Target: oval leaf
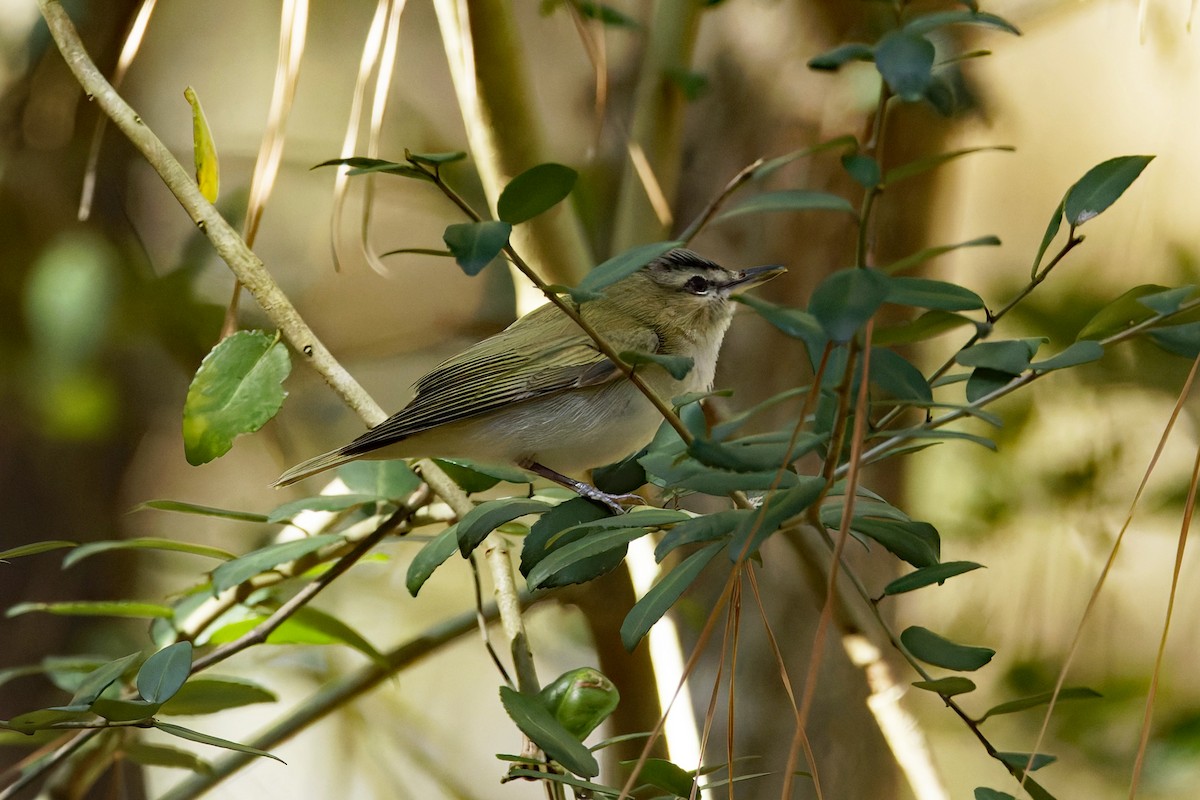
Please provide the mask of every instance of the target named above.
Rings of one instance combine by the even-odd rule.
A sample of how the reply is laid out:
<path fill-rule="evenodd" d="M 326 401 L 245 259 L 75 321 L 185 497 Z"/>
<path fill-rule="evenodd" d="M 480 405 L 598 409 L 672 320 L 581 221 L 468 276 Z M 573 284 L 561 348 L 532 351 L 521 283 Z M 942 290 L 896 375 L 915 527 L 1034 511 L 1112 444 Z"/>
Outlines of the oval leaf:
<path fill-rule="evenodd" d="M 591 752 L 567 731 L 544 706 L 538 698 L 522 694 L 506 686 L 501 686 L 500 691 L 501 701 L 508 715 L 522 732 L 548 755 L 572 773 L 584 777 L 593 777 L 599 774 L 599 766 Z"/>
<path fill-rule="evenodd" d="M 985 712 L 976 722 L 982 722 L 991 716 L 1009 714 L 1048 704 L 1054 699 L 1054 692 L 1045 692 L 996 705 Z M 1062 689 L 1058 694 L 1056 702 L 1062 701 L 1084 699 L 1094 699 L 1102 697 L 1100 693 L 1086 687 L 1068 687 Z"/>
<path fill-rule="evenodd" d="M 511 223 L 500 221 L 485 221 L 448 225 L 444 232 L 443 240 L 454 256 L 457 263 L 467 275 L 475 276 L 497 257 L 508 243 L 512 228 Z"/>
<path fill-rule="evenodd" d="M 217 567 L 212 573 L 212 590 L 214 595 L 239 584 L 258 574 L 287 562 L 295 560 L 315 552 L 323 547 L 344 540 L 341 534 L 331 533 L 266 546 Z"/>
<path fill-rule="evenodd" d="M 771 212 L 788 212 L 814 210 L 823 210 L 843 212 L 857 215 L 856 211 L 849 201 L 840 196 L 824 192 L 804 190 L 783 190 L 760 194 L 721 214 L 713 221 L 720 221 L 750 213 Z"/>
<path fill-rule="evenodd" d="M 1012 375 L 1019 375 L 1030 366 L 1031 360 L 1045 339 L 1028 338 L 1023 339 L 980 343 L 960 351 L 955 357 L 955 361 L 963 366 L 983 368 Z"/>
<path fill-rule="evenodd" d="M 540 501 L 522 498 L 503 498 L 482 503 L 470 511 L 458 522 L 456 532 L 459 550 L 465 558 L 494 530 L 501 525 L 526 515 L 544 512 L 551 508 L 549 504 Z"/>
<path fill-rule="evenodd" d="M 162 704 L 175 695 L 184 684 L 190 673 L 193 649 L 192 642 L 182 641 L 168 646 L 150 656 L 143 664 L 136 677 L 136 686 L 141 697 L 148 702 Z"/>
<path fill-rule="evenodd" d="M 841 270 L 830 275 L 817 286 L 810 299 L 809 311 L 818 321 L 829 338 L 838 343 L 848 342 L 886 300 L 889 291 L 890 281 L 886 275 L 871 269 L 850 268 Z"/>
<path fill-rule="evenodd" d="M 1035 362 L 1030 365 L 1033 370 L 1040 372 L 1046 372 L 1081 365 L 1099 360 L 1104 354 L 1103 346 L 1099 342 L 1087 340 L 1075 342 L 1056 355 L 1043 361 Z"/>
<path fill-rule="evenodd" d="M 938 694 L 944 697 L 950 697 L 971 692 L 977 688 L 974 682 L 967 678 L 959 676 L 952 676 L 935 680 L 917 681 L 911 684 L 915 687 Z"/>
<path fill-rule="evenodd" d="M 620 628 L 621 639 L 626 649 L 632 651 L 647 632 L 675 603 L 725 545 L 725 542 L 714 542 L 692 554 L 655 584 L 630 610 Z"/>
<path fill-rule="evenodd" d="M 935 58 L 935 46 L 922 35 L 901 30 L 894 30 L 883 36 L 875 47 L 875 60 L 877 69 L 892 92 L 906 102 L 914 102 L 923 98 L 932 81 L 932 69 Z"/>
<path fill-rule="evenodd" d="M 974 671 L 989 663 L 996 652 L 989 648 L 957 644 L 925 628 L 918 626 L 911 626 L 901 633 L 901 642 L 915 657 L 924 662 L 948 669 L 960 671 Z"/>
<path fill-rule="evenodd" d="M 417 596 L 418 592 L 434 571 L 453 555 L 458 549 L 456 525 L 451 525 L 423 546 L 410 563 L 406 576 L 406 587 L 412 596 Z"/>
<path fill-rule="evenodd" d="M 548 553 L 528 572 L 527 583 L 531 590 L 540 588 L 559 572 L 572 566 L 581 561 L 604 555 L 614 551 L 619 552 L 623 556 L 627 549 L 628 543 L 649 533 L 648 528 L 638 527 L 636 528 L 620 528 L 594 533 Z"/>
<path fill-rule="evenodd" d="M 631 366 L 651 364 L 660 366 L 674 378 L 681 381 L 689 374 L 694 365 L 694 359 L 686 356 L 677 356 L 636 351 L 621 351 L 618 356 L 624 361 Z"/>
<path fill-rule="evenodd" d="M 669 241 L 647 244 L 632 248 L 611 258 L 594 268 L 587 274 L 576 288 L 570 290 L 571 297 L 580 303 L 599 297 L 606 288 L 641 269 L 655 259 L 682 245 L 680 241 Z"/>
<path fill-rule="evenodd" d="M 117 601 L 69 601 L 49 603 L 29 602 L 16 604 L 6 610 L 5 616 L 9 618 L 32 612 L 43 612 L 65 616 L 106 616 L 136 618 L 172 618 L 173 612 L 169 607 L 154 603 L 119 600 Z"/>
<path fill-rule="evenodd" d="M 189 388 L 183 411 L 183 434 L 186 458 L 192 466 L 206 463 L 228 452 L 237 436 L 258 430 L 277 413 L 286 395 L 281 385 L 291 371 L 291 364 L 287 349 L 278 339 L 260 331 L 239 331 L 221 341 L 204 359 Z"/>
<path fill-rule="evenodd" d="M 195 678 L 185 683 L 179 690 L 160 710 L 161 715 L 202 715 L 257 703 L 274 702 L 277 698 L 272 692 L 253 682 L 244 678 L 208 676 Z"/>
<path fill-rule="evenodd" d="M 547 163 L 535 166 L 516 176 L 506 185 L 497 201 L 497 215 L 502 221 L 515 225 L 526 221 L 546 211 L 567 197 L 579 177 L 575 170 L 557 163 Z"/>
<path fill-rule="evenodd" d="M 940 585 L 947 579 L 977 569 L 982 568 L 982 564 L 966 561 L 944 562 L 922 568 L 894 580 L 884 588 L 883 595 L 893 595 L 915 590 L 936 583 Z"/>
<path fill-rule="evenodd" d="M 959 311 L 980 309 L 984 307 L 984 301 L 975 293 L 966 288 L 955 284 L 937 280 L 904 276 L 891 278 L 886 302 L 894 304 L 949 311 Z"/>
<path fill-rule="evenodd" d="M 1101 163 L 1091 169 L 1068 191 L 1063 203 L 1063 212 L 1069 225 L 1077 227 L 1103 212 L 1115 202 L 1137 178 L 1155 156 L 1119 156 Z"/>

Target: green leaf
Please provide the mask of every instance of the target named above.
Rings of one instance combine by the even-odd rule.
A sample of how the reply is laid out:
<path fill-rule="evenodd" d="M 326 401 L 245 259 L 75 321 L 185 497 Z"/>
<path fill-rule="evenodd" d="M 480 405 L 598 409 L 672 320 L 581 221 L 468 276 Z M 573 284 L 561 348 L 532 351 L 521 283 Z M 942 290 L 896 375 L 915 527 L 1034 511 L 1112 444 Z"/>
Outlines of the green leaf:
<path fill-rule="evenodd" d="M 620 696 L 615 685 L 604 675 L 592 667 L 581 667 L 564 673 L 539 691 L 539 698 L 547 709 L 564 728 L 578 740 L 582 741 L 616 709 Z"/>
<path fill-rule="evenodd" d="M 527 574 L 527 584 L 531 590 L 543 588 L 547 581 L 562 571 L 588 559 L 593 559 L 615 551 L 624 556 L 628 543 L 649 533 L 649 528 L 639 527 L 635 528 L 619 528 L 592 533 L 546 554 Z"/>
<path fill-rule="evenodd" d="M 778 488 L 790 488 L 797 485 L 797 476 L 793 471 L 776 469 L 753 472 L 736 472 L 708 467 L 692 459 L 677 460 L 677 454 L 651 451 L 639 459 L 646 471 L 670 487 L 715 495 L 724 495 L 736 490 L 751 491 Z"/>
<path fill-rule="evenodd" d="M 574 301 L 581 303 L 599 297 L 607 288 L 641 269 L 655 259 L 682 245 L 680 241 L 668 241 L 648 244 L 629 249 L 607 260 L 590 271 L 576 288 L 569 290 Z"/>
<path fill-rule="evenodd" d="M 621 639 L 626 649 L 632 651 L 650 629 L 677 601 L 703 570 L 725 546 L 725 542 L 714 542 L 692 554 L 658 581 L 629 611 L 620 628 Z"/>
<path fill-rule="evenodd" d="M 1015 152 L 1016 148 L 1011 146 L 1003 145 L 999 146 L 987 146 L 968 148 L 933 155 L 900 165 L 889 170 L 884 177 L 884 183 L 889 186 L 896 183 L 934 169 L 950 161 L 979 152 Z M 991 239 L 996 237 L 984 237 L 984 240 Z M 991 242 L 973 240 L 990 244 Z M 958 246 L 969 246 L 966 244 Z"/>
<path fill-rule="evenodd" d="M 271 523 L 283 523 L 293 520 L 303 512 L 310 511 L 338 512 L 353 508 L 377 503 L 380 499 L 378 495 L 372 494 L 339 494 L 335 495 L 319 495 L 302 498 L 288 502 L 277 507 L 269 513 L 267 521 Z"/>
<path fill-rule="evenodd" d="M 893 94 L 906 102 L 915 102 L 923 98 L 932 81 L 932 69 L 935 58 L 935 49 L 933 44 L 923 36 L 901 30 L 893 30 L 883 36 L 874 48 L 876 67 Z"/>
<path fill-rule="evenodd" d="M 182 641 L 168 646 L 150 656 L 143 664 L 136 677 L 136 686 L 141 697 L 147 701 L 161 705 L 176 694 L 189 676 L 192 660 L 193 647 L 190 641 Z"/>
<path fill-rule="evenodd" d="M 190 385 L 184 405 L 182 428 L 187 461 L 194 466 L 206 463 L 229 452 L 236 436 L 257 431 L 278 412 L 286 395 L 281 385 L 291 371 L 291 364 L 287 349 L 278 339 L 260 331 L 239 331 L 221 340 L 204 359 Z"/>
<path fill-rule="evenodd" d="M 434 571 L 453 555 L 458 549 L 456 525 L 451 525 L 423 546 L 410 563 L 406 576 L 406 587 L 412 596 L 417 596 L 418 592 Z"/>
<path fill-rule="evenodd" d="M 859 153 L 852 153 L 841 156 L 841 163 L 848 174 L 860 185 L 867 189 L 873 189 L 881 183 L 881 170 L 878 162 L 872 157 Z"/>
<path fill-rule="evenodd" d="M 1092 168 L 1067 192 L 1063 206 L 1063 212 L 1067 222 L 1073 228 L 1083 224 L 1106 210 L 1124 193 L 1155 156 L 1124 156 L 1108 160 Z"/>
<path fill-rule="evenodd" d="M 456 532 L 459 549 L 465 559 L 490 533 L 501 525 L 523 516 L 547 511 L 551 506 L 545 502 L 523 498 L 503 498 L 482 503 L 470 511 L 458 522 Z"/>
<path fill-rule="evenodd" d="M 1104 355 L 1104 349 L 1098 342 L 1089 340 L 1075 342 L 1053 357 L 1039 362 L 1033 362 L 1030 366 L 1034 371 L 1045 372 L 1081 365 L 1099 360 Z"/>
<path fill-rule="evenodd" d="M 474 276 L 480 272 L 499 255 L 508 243 L 512 228 L 511 223 L 500 221 L 485 221 L 479 222 L 452 224 L 445 229 L 443 240 L 453 254 L 457 263 L 467 275 Z"/>
<path fill-rule="evenodd" d="M 77 547 L 77 542 L 65 540 L 45 540 L 11 548 L 0 552 L 0 560 L 4 560 L 38 554 L 58 549 Z"/>
<path fill-rule="evenodd" d="M 848 342 L 886 300 L 890 289 L 891 279 L 876 270 L 852 268 L 837 271 L 826 278 L 815 288 L 810 299 L 809 312 L 818 320 L 829 339 L 839 343 Z"/>
<path fill-rule="evenodd" d="M 928 523 L 923 522 L 866 518 L 857 518 L 852 521 L 851 529 L 877 542 L 894 555 L 917 568 L 929 567 L 938 563 L 938 535 L 936 529 Z"/>
<path fill-rule="evenodd" d="M 825 336 L 820 324 L 812 314 L 799 309 L 778 305 L 747 294 L 740 294 L 733 297 L 735 301 L 749 306 L 772 325 L 788 336 L 806 341 L 819 341 L 823 344 Z"/>
<path fill-rule="evenodd" d="M 184 91 L 185 98 L 192 108 L 193 122 L 193 157 L 196 181 L 201 193 L 209 203 L 216 203 L 219 191 L 219 163 L 214 140 L 206 117 L 195 91 L 191 86 L 187 86 Z"/>
<path fill-rule="evenodd" d="M 945 697 L 949 697 L 972 692 L 977 688 L 974 682 L 967 678 L 959 676 L 952 676 L 939 679 L 918 681 L 911 683 L 914 687 L 935 693 Z"/>
<path fill-rule="evenodd" d="M 166 733 L 187 740 L 262 757 L 266 757 L 284 763 L 282 759 L 270 753 L 242 744 L 206 734 L 166 722 L 155 720 L 152 726 Z"/>
<path fill-rule="evenodd" d="M 277 701 L 276 695 L 258 684 L 244 678 L 208 676 L 194 678 L 186 682 L 173 697 L 163 705 L 159 713 L 167 715 L 203 715 L 257 703 Z"/>
<path fill-rule="evenodd" d="M 673 797 L 686 798 L 691 795 L 694 778 L 693 774 L 666 759 L 658 758 L 647 758 L 638 774 L 638 778 L 642 783 L 667 792 Z M 636 762 L 631 761 L 622 761 L 622 766 L 632 767 Z"/>
<path fill-rule="evenodd" d="M 87 710 L 101 695 L 108 687 L 118 680 L 142 655 L 139 651 L 101 665 L 84 677 L 77 687 L 69 705 L 57 709 L 70 712 Z"/>
<path fill-rule="evenodd" d="M 160 708 L 161 704 L 144 700 L 135 700 L 117 699 L 101 697 L 94 701 L 92 705 L 92 711 L 97 714 L 112 722 L 129 722 L 147 720 L 154 716 Z"/>
<path fill-rule="evenodd" d="M 275 645 L 320 645 L 343 644 L 359 651 L 378 664 L 385 664 L 384 656 L 367 640 L 349 625 L 334 616 L 310 606 L 304 606 L 270 633 L 265 642 Z M 208 644 L 222 644 L 235 641 L 268 619 L 265 614 L 226 625 L 209 635 Z"/>
<path fill-rule="evenodd" d="M 986 368 L 976 368 L 971 374 L 967 382 L 965 393 L 966 399 L 971 403 L 975 403 L 1006 386 L 1018 377 L 1010 373 Z M 990 449 L 995 449 L 993 445 Z"/>
<path fill-rule="evenodd" d="M 895 274 L 910 269 L 945 253 L 964 248 L 986 246 L 1001 246 L 1001 240 L 994 235 L 990 235 L 955 244 L 937 246 L 926 248 L 903 258 L 883 268 L 884 273 Z"/>
<path fill-rule="evenodd" d="M 547 14 L 567 2 L 571 2 L 582 17 L 595 20 L 607 26 L 636 29 L 641 27 L 637 20 L 617 10 L 606 4 L 598 3 L 591 0 L 543 0 L 541 10 L 542 14 Z"/>
<path fill-rule="evenodd" d="M 1045 338 L 1028 338 L 1023 339 L 989 342 L 983 342 L 962 350 L 954 357 L 957 363 L 964 366 L 988 369 L 1014 376 L 1019 375 L 1027 369 L 1041 344 L 1045 342 Z"/>
<path fill-rule="evenodd" d="M 513 466 L 491 464 L 460 458 L 439 458 L 434 460 L 463 490 L 469 494 L 485 491 L 502 481 L 518 484 L 530 484 L 536 479 L 532 474 Z"/>
<path fill-rule="evenodd" d="M 203 545 L 150 537 L 142 537 L 132 539 L 91 542 L 78 547 L 66 555 L 62 565 L 64 569 L 72 566 L 82 560 L 98 553 L 115 550 L 136 549 L 146 549 L 185 553 L 223 560 L 229 560 L 235 558 L 234 554 L 219 548 Z"/>
<path fill-rule="evenodd" d="M 874 51 L 869 45 L 861 43 L 847 43 L 812 58 L 806 63 L 810 69 L 824 71 L 835 71 L 850 61 L 873 61 L 875 57 Z"/>
<path fill-rule="evenodd" d="M 1015 800 L 1014 796 L 1008 793 L 984 787 L 979 787 L 974 790 L 974 800 Z"/>
<path fill-rule="evenodd" d="M 694 359 L 686 356 L 677 356 L 636 351 L 623 351 L 618 354 L 621 359 L 631 366 L 653 364 L 661 367 L 677 380 L 683 380 L 690 372 L 694 365 Z"/>
<path fill-rule="evenodd" d="M 976 722 L 982 722 L 992 716 L 1009 714 L 1049 704 L 1055 693 L 1048 691 L 999 704 L 987 710 Z M 1102 697 L 1100 693 L 1085 687 L 1068 687 L 1063 689 L 1058 693 L 1057 701 L 1063 701 L 1085 699 L 1094 699 Z"/>
<path fill-rule="evenodd" d="M 522 694 L 506 686 L 502 686 L 499 691 L 501 700 L 506 712 L 521 731 L 548 755 L 572 773 L 586 778 L 599 775 L 599 766 L 594 756 L 554 718 L 537 697 Z"/>
<path fill-rule="evenodd" d="M 1148 332 L 1148 336 L 1155 344 L 1168 352 L 1185 358 L 1194 359 L 1200 351 L 1200 322 L 1189 323 L 1159 328 Z"/>
<path fill-rule="evenodd" d="M 795 160 L 832 149 L 858 149 L 858 140 L 852 135 L 847 134 L 767 160 L 752 171 L 751 176 L 752 180 L 758 180 L 771 174 Z"/>
<path fill-rule="evenodd" d="M 343 535 L 336 533 L 330 533 L 269 545 L 218 566 L 212 573 L 212 593 L 216 595 L 245 581 L 252 577 L 282 564 L 299 559 L 317 551 L 324 547 L 343 541 Z"/>
<path fill-rule="evenodd" d="M 891 397 L 904 402 L 926 403 L 932 401 L 932 390 L 920 370 L 894 351 L 882 348 L 872 348 L 870 364 L 870 381 Z"/>
<path fill-rule="evenodd" d="M 943 311 L 933 310 L 922 314 L 914 320 L 894 325 L 876 327 L 872 339 L 873 343 L 882 347 L 890 347 L 924 341 L 963 326 L 974 325 L 973 320 L 961 315 Z"/>
<path fill-rule="evenodd" d="M 752 556 L 767 538 L 777 531 L 786 522 L 809 508 L 820 496 L 825 486 L 825 479 L 815 476 L 799 476 L 794 487 L 768 495 L 761 506 L 753 514 L 742 519 L 734 533 L 728 552 L 730 559 L 735 561 Z"/>
<path fill-rule="evenodd" d="M 662 537 L 655 549 L 656 561 L 661 563 L 670 552 L 679 547 L 689 544 L 708 542 L 730 536 L 733 531 L 748 516 L 757 512 L 747 509 L 729 509 L 692 518 L 676 525 Z"/>
<path fill-rule="evenodd" d="M 1160 294 L 1170 289 L 1156 284 L 1144 284 L 1131 288 L 1101 308 L 1084 326 L 1076 336 L 1076 340 L 1101 340 L 1107 338 L 1155 316 L 1155 312 L 1139 300 L 1144 297 Z"/>
<path fill-rule="evenodd" d="M 505 187 L 497 200 L 497 216 L 503 221 L 512 225 L 520 224 L 543 213 L 567 197 L 577 181 L 578 173 L 574 170 L 558 163 L 545 163 L 533 167 L 516 176 Z"/>
<path fill-rule="evenodd" d="M 1197 285 L 1187 285 L 1140 297 L 1138 301 L 1160 315 L 1166 316 L 1179 311 L 1183 304 L 1191 298 L 1196 293 Z"/>
<path fill-rule="evenodd" d="M 267 522 L 267 516 L 258 513 L 230 510 L 195 504 L 171 500 L 150 500 L 142 503 L 134 507 L 133 511 L 138 511 L 150 509 L 189 514 L 241 521 L 263 523 Z"/>
<path fill-rule="evenodd" d="M 122 600 L 115 601 L 70 601 L 43 603 L 39 602 L 26 602 L 17 604 L 6 609 L 5 616 L 10 618 L 32 612 L 44 612 L 64 616 L 107 616 L 137 618 L 170 618 L 173 612 L 169 607 L 154 603 Z"/>
<path fill-rule="evenodd" d="M 350 157 L 329 160 L 319 163 L 310 169 L 315 169 L 327 166 L 348 166 L 352 168 L 345 174 L 352 176 L 380 172 L 426 181 L 433 181 L 432 176 L 408 164 L 388 161 L 380 159 L 361 157 Z"/>
<path fill-rule="evenodd" d="M 911 33 L 927 33 L 945 26 L 955 24 L 968 24 L 992 28 L 1020 36 L 1020 32 L 1014 25 L 994 14 L 980 12 L 974 10 L 935 12 L 914 17 L 905 24 L 903 29 Z"/>
<path fill-rule="evenodd" d="M 840 196 L 824 192 L 805 190 L 782 190 L 760 194 L 717 216 L 714 222 L 718 222 L 746 214 L 766 212 L 788 212 L 818 210 L 836 211 L 857 215 L 856 211 L 849 201 Z"/>
<path fill-rule="evenodd" d="M 352 493 L 367 494 L 380 498 L 402 501 L 421 485 L 421 480 L 402 458 L 389 460 L 361 460 L 348 463 L 338 468 L 338 475 Z"/>
<path fill-rule="evenodd" d="M 729 442 L 717 442 L 702 437 L 694 440 L 688 449 L 690 455 L 705 465 L 737 472 L 755 472 L 782 468 L 791 461 L 788 441 L 774 441 L 736 440 Z"/>
<path fill-rule="evenodd" d="M 1060 230 L 1064 212 L 1065 195 L 1063 200 L 1059 203 L 1048 224 L 1033 263 L 1030 275 L 1032 279 L 1037 276 L 1043 257 Z"/>
<path fill-rule="evenodd" d="M 122 751 L 125 756 L 139 765 L 185 769 L 200 774 L 211 774 L 213 770 L 212 764 L 189 751 L 163 745 L 149 744 L 139 741 L 130 741 L 123 744 Z"/>
<path fill-rule="evenodd" d="M 984 301 L 977 294 L 962 286 L 938 280 L 901 276 L 891 278 L 886 302 L 893 304 L 951 311 L 971 310 L 984 308 Z"/>
<path fill-rule="evenodd" d="M 60 722 L 75 721 L 94 717 L 93 713 L 87 707 L 76 710 L 64 710 L 60 708 L 41 709 L 23 713 L 8 720 L 8 726 L 14 730 L 27 734 L 37 730 L 46 729 Z"/>
<path fill-rule="evenodd" d="M 957 644 L 925 628 L 918 626 L 911 626 L 902 632 L 900 638 L 902 643 L 916 658 L 929 664 L 958 671 L 974 671 L 989 663 L 996 652 L 989 648 Z"/>
<path fill-rule="evenodd" d="M 406 150 L 405 156 L 408 161 L 425 164 L 431 166 L 440 166 L 444 164 L 460 161 L 466 159 L 467 155 L 464 151 L 452 151 L 436 153 L 413 153 Z"/>
<path fill-rule="evenodd" d="M 1015 752 L 997 752 L 995 757 L 1006 764 L 1024 770 L 1030 762 L 1030 754 Z M 1038 753 L 1034 757 L 1028 771 L 1035 771 L 1057 760 L 1056 756 Z"/>
<path fill-rule="evenodd" d="M 883 590 L 883 595 L 895 595 L 915 590 L 935 583 L 940 585 L 947 579 L 982 567 L 983 565 L 974 562 L 964 561 L 944 562 L 921 568 L 890 582 Z"/>

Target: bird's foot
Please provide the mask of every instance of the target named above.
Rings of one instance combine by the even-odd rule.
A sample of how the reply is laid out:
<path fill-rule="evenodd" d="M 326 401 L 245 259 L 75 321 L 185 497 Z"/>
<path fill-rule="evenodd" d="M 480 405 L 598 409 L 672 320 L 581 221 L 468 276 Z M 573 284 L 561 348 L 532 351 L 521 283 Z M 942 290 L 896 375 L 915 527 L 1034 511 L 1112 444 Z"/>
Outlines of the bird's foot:
<path fill-rule="evenodd" d="M 645 500 L 638 494 L 609 494 L 589 484 L 563 475 L 541 464 L 533 462 L 520 465 L 524 468 L 574 491 L 580 496 L 592 502 L 602 505 L 617 515 L 626 513 L 622 501 L 631 504 L 644 504 Z"/>

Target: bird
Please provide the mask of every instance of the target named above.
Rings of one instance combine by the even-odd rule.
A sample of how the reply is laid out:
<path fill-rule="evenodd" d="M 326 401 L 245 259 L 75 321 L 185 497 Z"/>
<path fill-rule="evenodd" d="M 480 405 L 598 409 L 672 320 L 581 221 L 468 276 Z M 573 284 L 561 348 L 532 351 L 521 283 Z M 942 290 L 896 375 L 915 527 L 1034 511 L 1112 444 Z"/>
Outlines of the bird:
<path fill-rule="evenodd" d="M 632 454 L 651 441 L 662 420 L 660 412 L 583 330 L 554 304 L 545 304 L 519 318 L 507 328 L 451 357 L 416 382 L 414 397 L 403 409 L 347 444 L 304 461 L 283 473 L 274 483 L 278 488 L 357 459 L 458 458 L 515 465 L 571 488 L 583 496 L 620 511 L 617 499 L 574 477 Z M 600 297 L 580 303 L 577 312 L 619 353 L 627 351 L 692 358 L 692 368 L 679 380 L 654 363 L 636 367 L 641 378 L 663 399 L 712 389 L 719 349 L 733 317 L 731 295 L 762 283 L 787 271 L 777 264 L 732 271 L 685 248 L 676 247 L 607 288 Z"/>

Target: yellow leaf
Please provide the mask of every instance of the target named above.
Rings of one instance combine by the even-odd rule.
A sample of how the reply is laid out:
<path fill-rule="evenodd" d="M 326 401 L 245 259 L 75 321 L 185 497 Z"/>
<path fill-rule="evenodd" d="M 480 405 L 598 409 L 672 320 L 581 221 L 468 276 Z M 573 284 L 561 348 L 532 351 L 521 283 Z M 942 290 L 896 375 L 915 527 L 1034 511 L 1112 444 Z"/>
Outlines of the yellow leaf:
<path fill-rule="evenodd" d="M 219 192 L 219 163 L 214 141 L 206 118 L 198 98 L 193 88 L 188 86 L 183 94 L 193 109 L 194 162 L 197 183 L 204 197 L 211 203 L 215 203 Z"/>

